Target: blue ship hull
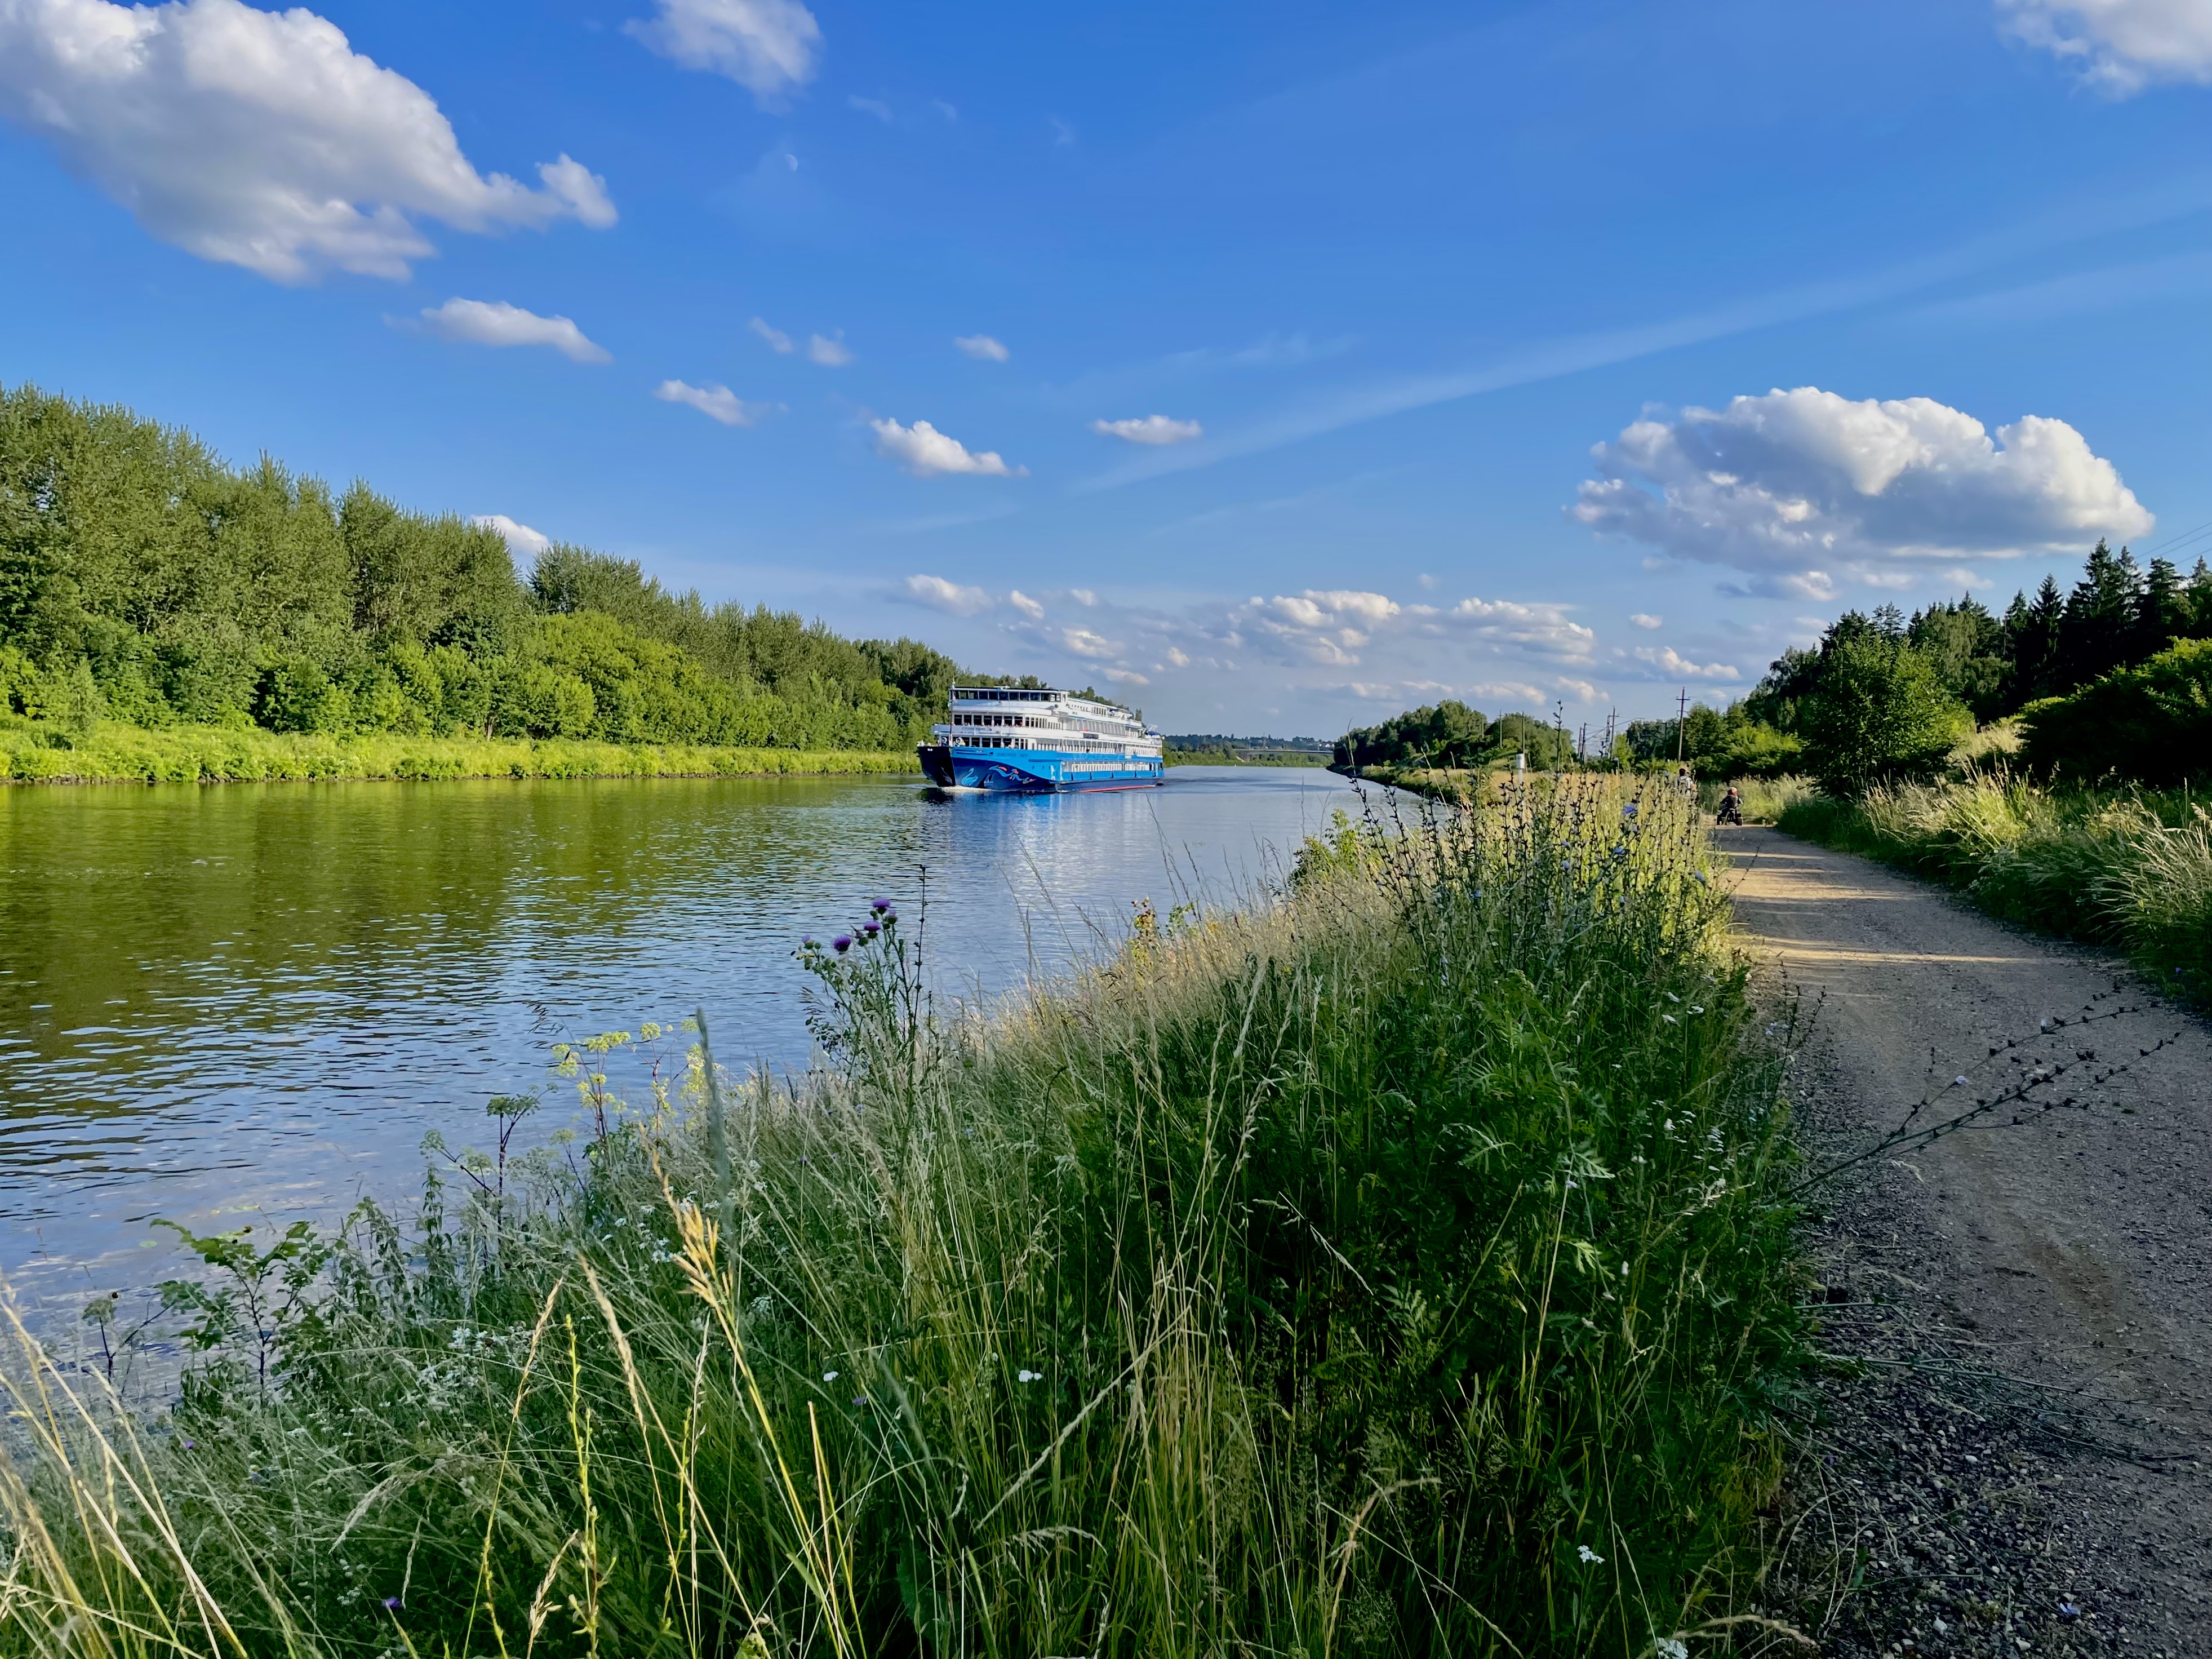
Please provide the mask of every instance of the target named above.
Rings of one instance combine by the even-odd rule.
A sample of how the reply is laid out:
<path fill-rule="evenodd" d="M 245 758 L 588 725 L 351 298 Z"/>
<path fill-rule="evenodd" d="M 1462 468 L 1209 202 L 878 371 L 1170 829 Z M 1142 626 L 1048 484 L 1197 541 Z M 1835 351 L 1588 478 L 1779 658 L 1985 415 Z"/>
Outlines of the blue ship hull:
<path fill-rule="evenodd" d="M 1046 793 L 1158 786 L 1164 780 L 1164 762 L 1158 759 L 1103 754 L 1096 751 L 971 748 L 964 745 L 923 744 L 917 747 L 924 771 L 940 787 L 1015 793 Z"/>

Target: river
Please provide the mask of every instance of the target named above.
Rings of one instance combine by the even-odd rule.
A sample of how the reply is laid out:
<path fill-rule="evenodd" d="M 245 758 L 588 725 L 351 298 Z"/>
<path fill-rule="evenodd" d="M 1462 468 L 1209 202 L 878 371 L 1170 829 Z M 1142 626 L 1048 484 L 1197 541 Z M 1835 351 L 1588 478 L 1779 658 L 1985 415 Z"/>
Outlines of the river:
<path fill-rule="evenodd" d="M 97 1291 L 142 1288 L 179 1261 L 156 1215 L 202 1231 L 303 1217 L 327 1222 L 363 1193 L 404 1200 L 420 1178 L 422 1137 L 434 1127 L 456 1146 L 485 1140 L 487 1097 L 544 1086 L 551 1042 L 708 1010 L 723 1060 L 792 1066 L 808 1059 L 795 945 L 855 921 L 879 893 L 916 918 L 927 879 L 928 948 L 944 992 L 984 996 L 1066 964 L 1124 930 L 1134 901 L 1232 902 L 1285 866 L 1300 840 L 1353 800 L 1344 782 L 1321 769 L 1183 768 L 1159 789 L 1062 796 L 945 798 L 902 779 L 580 781 L 0 789 L 0 1270 L 28 1304 L 59 1304 Z M 574 1097 L 556 1093 L 541 1124 L 568 1122 Z"/>

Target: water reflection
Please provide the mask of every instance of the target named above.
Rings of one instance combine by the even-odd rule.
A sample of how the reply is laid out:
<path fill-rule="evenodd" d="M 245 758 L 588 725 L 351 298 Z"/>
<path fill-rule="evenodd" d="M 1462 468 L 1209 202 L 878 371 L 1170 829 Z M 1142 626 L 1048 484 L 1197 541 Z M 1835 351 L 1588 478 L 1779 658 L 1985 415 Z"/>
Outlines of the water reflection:
<path fill-rule="evenodd" d="M 486 1097 L 539 1084 L 550 1041 L 709 1008 L 723 1048 L 785 1065 L 805 1057 L 796 938 L 849 920 L 878 890 L 912 909 L 927 866 L 933 960 L 963 989 L 994 992 L 1035 968 L 1049 971 L 1121 924 L 1133 899 L 1196 893 L 1223 902 L 1279 863 L 1346 798 L 1346 785 L 1322 771 L 1182 769 L 1165 789 L 1032 798 L 934 797 L 897 780 L 717 780 L 0 790 L 0 1268 L 36 1292 L 148 1277 L 145 1218 L 158 1213 L 201 1224 L 234 1208 L 324 1215 L 360 1190 L 408 1191 L 426 1129 L 476 1139 Z"/>

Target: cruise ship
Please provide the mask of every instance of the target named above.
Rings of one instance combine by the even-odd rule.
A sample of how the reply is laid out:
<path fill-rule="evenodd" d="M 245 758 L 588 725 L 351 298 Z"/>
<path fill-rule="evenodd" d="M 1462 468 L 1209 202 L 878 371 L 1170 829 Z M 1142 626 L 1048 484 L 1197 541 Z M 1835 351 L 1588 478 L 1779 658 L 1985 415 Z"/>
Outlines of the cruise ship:
<path fill-rule="evenodd" d="M 1060 690 L 956 686 L 951 690 L 946 722 L 933 727 L 933 741 L 917 746 L 922 769 L 941 787 L 994 791 L 1046 792 L 1158 786 L 1164 779 L 1162 734 L 1148 728 L 1128 708 Z"/>

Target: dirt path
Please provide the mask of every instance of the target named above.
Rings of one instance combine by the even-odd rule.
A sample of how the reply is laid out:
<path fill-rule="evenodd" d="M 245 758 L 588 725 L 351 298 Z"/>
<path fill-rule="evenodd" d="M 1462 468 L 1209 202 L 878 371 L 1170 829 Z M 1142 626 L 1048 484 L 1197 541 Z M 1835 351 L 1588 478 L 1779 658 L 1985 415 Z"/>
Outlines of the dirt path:
<path fill-rule="evenodd" d="M 1869 1359 L 1870 1378 L 1832 1393 L 1824 1491 L 1809 1501 L 1836 1543 L 1865 1547 L 1871 1590 L 1832 1606 L 1826 1643 L 1831 1652 L 2100 1652 L 2212 1656 L 2212 1027 L 2149 995 L 2123 962 L 2003 927 L 1934 888 L 1763 829 L 1721 832 L 1736 866 L 1739 927 L 1820 1010 L 1799 1087 L 1821 1156 L 1868 1146 L 1934 1087 L 1971 1074 L 1942 1098 L 1945 1115 L 2018 1079 L 2024 1066 L 2066 1062 L 2073 1068 L 2050 1093 L 2076 1106 L 1980 1128 L 1873 1159 L 1832 1192 L 1815 1253 L 1829 1304 L 1823 1346 Z M 2087 1006 L 2141 1011 L 2073 1026 Z"/>

